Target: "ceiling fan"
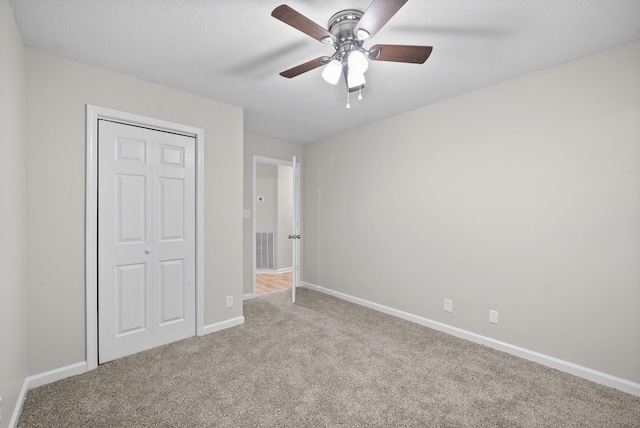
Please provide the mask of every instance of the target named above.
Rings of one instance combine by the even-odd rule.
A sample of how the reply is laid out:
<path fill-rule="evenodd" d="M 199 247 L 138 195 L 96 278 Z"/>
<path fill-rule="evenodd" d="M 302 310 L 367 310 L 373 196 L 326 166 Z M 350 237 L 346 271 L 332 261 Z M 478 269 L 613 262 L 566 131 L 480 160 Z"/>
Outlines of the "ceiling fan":
<path fill-rule="evenodd" d="M 280 73 L 282 77 L 291 78 L 325 65 L 322 76 L 329 83 L 336 84 L 343 74 L 348 93 L 359 91 L 359 100 L 365 84 L 364 72 L 368 69 L 368 59 L 376 61 L 388 61 L 421 64 L 425 62 L 431 53 L 433 47 L 427 46 L 397 45 L 377 44 L 368 49 L 363 47 L 364 42 L 377 33 L 408 0 L 373 0 L 365 12 L 353 9 L 342 10 L 329 18 L 327 30 L 285 4 L 273 9 L 272 16 L 323 43 L 331 45 L 336 49 L 332 56 L 321 56 Z M 351 107 L 347 101 L 347 108 Z"/>

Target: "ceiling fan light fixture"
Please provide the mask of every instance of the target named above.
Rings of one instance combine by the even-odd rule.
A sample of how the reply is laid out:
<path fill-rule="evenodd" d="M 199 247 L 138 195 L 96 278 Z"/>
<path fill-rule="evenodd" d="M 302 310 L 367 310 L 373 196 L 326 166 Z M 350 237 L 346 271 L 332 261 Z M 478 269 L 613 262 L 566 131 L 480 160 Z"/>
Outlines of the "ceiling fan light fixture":
<path fill-rule="evenodd" d="M 333 59 L 326 65 L 322 73 L 322 76 L 324 80 L 333 85 L 337 84 L 340 78 L 342 71 L 342 66 L 340 61 Z"/>
<path fill-rule="evenodd" d="M 365 55 L 362 51 L 358 50 L 354 50 L 349 53 L 348 60 L 348 64 L 349 70 L 357 73 L 362 74 L 368 69 L 368 61 Z"/>
<path fill-rule="evenodd" d="M 348 86 L 350 89 L 357 88 L 362 86 L 366 83 L 365 80 L 364 74 L 350 69 L 349 70 L 347 74 L 347 82 Z"/>

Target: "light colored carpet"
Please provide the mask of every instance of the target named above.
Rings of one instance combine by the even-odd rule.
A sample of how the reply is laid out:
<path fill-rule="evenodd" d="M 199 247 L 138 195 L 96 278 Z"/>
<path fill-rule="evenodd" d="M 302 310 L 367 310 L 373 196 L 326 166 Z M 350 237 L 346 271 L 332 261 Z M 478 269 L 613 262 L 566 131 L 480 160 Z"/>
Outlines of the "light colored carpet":
<path fill-rule="evenodd" d="M 205 336 L 192 338 L 108 363 L 92 371 L 29 391 L 18 426 L 25 427 L 640 427 L 640 398 L 362 307 L 314 291 L 299 289 L 296 306 L 289 303 L 290 290 L 269 294 L 244 303 L 245 325 Z"/>

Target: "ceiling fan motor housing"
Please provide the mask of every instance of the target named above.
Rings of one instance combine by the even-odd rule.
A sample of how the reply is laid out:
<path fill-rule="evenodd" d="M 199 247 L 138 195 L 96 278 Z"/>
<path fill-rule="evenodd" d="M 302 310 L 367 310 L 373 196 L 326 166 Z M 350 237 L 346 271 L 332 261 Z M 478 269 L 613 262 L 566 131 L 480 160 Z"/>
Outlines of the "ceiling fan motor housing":
<path fill-rule="evenodd" d="M 353 30 L 363 15 L 363 12 L 353 9 L 347 9 L 336 13 L 328 20 L 328 31 L 334 35 L 340 43 L 341 42 L 354 39 Z"/>
<path fill-rule="evenodd" d="M 335 47 L 337 51 L 338 60 L 340 60 L 350 52 L 355 49 L 360 49 L 362 45 L 362 41 L 358 40 L 353 34 L 353 30 L 362 17 L 364 12 L 353 9 L 347 9 L 336 13 L 328 20 L 328 31 L 336 37 Z"/>

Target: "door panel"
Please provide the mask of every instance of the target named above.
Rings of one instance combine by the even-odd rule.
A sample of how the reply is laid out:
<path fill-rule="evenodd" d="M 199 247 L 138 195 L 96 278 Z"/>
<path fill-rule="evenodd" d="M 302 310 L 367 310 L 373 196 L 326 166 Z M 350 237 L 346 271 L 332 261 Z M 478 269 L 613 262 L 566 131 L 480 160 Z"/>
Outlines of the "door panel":
<path fill-rule="evenodd" d="M 160 241 L 177 240 L 184 240 L 184 212 L 185 208 L 184 187 L 184 180 L 171 178 L 160 178 L 160 184 L 161 188 L 160 193 L 161 200 L 160 207 Z"/>
<path fill-rule="evenodd" d="M 116 310 L 118 322 L 117 336 L 143 331 L 147 328 L 146 315 L 147 276 L 145 264 L 117 266 Z"/>
<path fill-rule="evenodd" d="M 116 213 L 115 220 L 117 223 L 117 243 L 120 244 L 131 242 L 146 242 L 147 213 L 146 211 L 147 191 L 147 177 L 139 175 L 117 174 L 116 205 Z"/>
<path fill-rule="evenodd" d="M 98 289 L 99 363 L 195 335 L 195 138 L 100 120 L 99 124 L 98 257 Z"/>
<path fill-rule="evenodd" d="M 176 146 L 171 146 L 161 145 L 161 164 L 164 165 L 179 167 L 181 168 L 184 167 L 184 149 L 180 147 Z"/>
<path fill-rule="evenodd" d="M 137 161 L 142 163 L 146 163 L 146 141 L 123 138 L 117 138 L 116 152 L 117 160 L 126 161 Z"/>
<path fill-rule="evenodd" d="M 195 175 L 195 149 L 194 138 L 184 138 L 162 141 L 154 153 L 154 195 L 153 199 L 154 221 L 154 251 L 156 263 L 154 267 L 154 281 L 158 286 L 153 305 L 157 310 L 154 314 L 153 320 L 156 344 L 169 343 L 195 334 Z"/>
<path fill-rule="evenodd" d="M 160 275 L 161 311 L 160 324 L 162 325 L 170 322 L 183 321 L 185 316 L 184 297 L 185 293 L 184 274 L 184 260 L 173 260 L 160 262 Z"/>

